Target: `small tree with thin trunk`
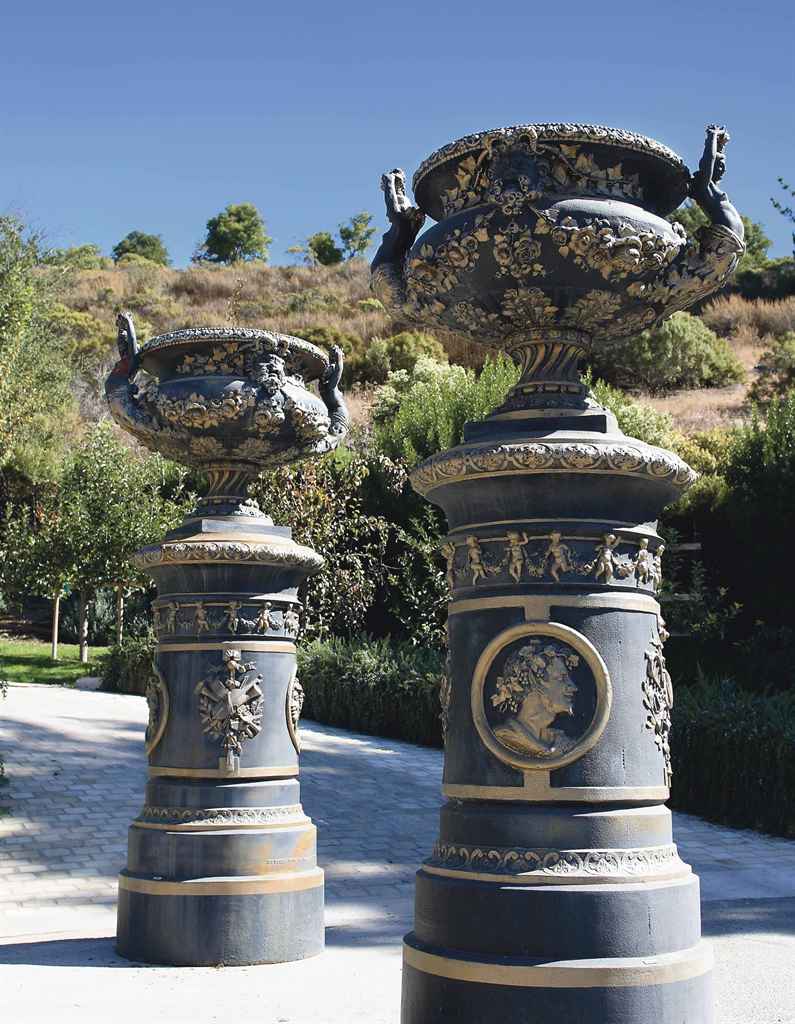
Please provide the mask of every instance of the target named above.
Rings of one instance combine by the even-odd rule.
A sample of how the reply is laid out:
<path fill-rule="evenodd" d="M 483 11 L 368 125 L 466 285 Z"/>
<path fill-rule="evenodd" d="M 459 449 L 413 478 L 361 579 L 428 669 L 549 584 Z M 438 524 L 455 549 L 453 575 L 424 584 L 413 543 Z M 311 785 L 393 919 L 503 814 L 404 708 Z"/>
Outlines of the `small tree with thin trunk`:
<path fill-rule="evenodd" d="M 159 539 L 179 522 L 186 510 L 187 498 L 183 491 L 184 471 L 156 455 L 143 455 L 120 441 L 114 427 L 107 422 L 96 426 L 76 452 L 64 476 L 60 503 L 70 527 L 71 560 L 73 565 L 73 584 L 80 594 L 80 658 L 87 662 L 88 607 L 99 587 L 112 587 L 116 593 L 116 642 L 122 639 L 124 600 L 127 592 L 147 587 L 149 579 L 137 571 L 129 559 L 136 550 Z"/>
<path fill-rule="evenodd" d="M 57 659 L 58 627 L 60 599 L 67 585 L 79 593 L 79 634 L 80 661 L 88 662 L 88 611 L 98 588 L 111 587 L 116 591 L 116 640 L 122 641 L 125 596 L 132 591 L 145 588 L 150 581 L 135 569 L 129 558 L 139 548 L 158 540 L 181 520 L 190 498 L 183 491 L 184 471 L 157 455 L 144 455 L 122 443 L 108 422 L 96 426 L 68 459 L 59 488 L 39 505 L 33 525 L 28 513 L 11 514 L 2 532 L 0 577 L 4 590 L 21 598 L 32 595 L 47 597 L 53 601 L 52 656 Z"/>
<path fill-rule="evenodd" d="M 352 217 L 347 224 L 340 225 L 338 232 L 343 248 L 344 255 L 347 260 L 359 256 L 363 256 L 369 247 L 376 230 L 372 225 L 372 215 L 363 211 Z"/>
<path fill-rule="evenodd" d="M 5 592 L 21 599 L 30 595 L 46 598 L 52 601 L 51 657 L 57 661 L 58 651 L 60 601 L 71 578 L 72 571 L 68 538 L 68 526 L 60 516 L 57 497 L 50 495 L 38 509 L 33 529 L 28 510 L 19 511 L 11 515 L 4 525 L 2 549 L 0 553 L 0 581 Z"/>

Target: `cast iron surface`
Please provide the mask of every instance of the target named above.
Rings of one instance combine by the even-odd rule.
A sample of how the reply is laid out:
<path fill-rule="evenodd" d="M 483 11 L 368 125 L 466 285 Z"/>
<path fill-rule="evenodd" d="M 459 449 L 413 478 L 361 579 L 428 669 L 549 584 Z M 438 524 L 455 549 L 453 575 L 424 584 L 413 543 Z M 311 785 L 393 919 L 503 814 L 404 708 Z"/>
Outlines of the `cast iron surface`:
<path fill-rule="evenodd" d="M 725 166 L 724 150 L 729 135 L 722 127 L 708 126 L 704 153 L 696 173 L 692 177 L 680 159 L 664 147 L 641 136 L 593 125 L 527 125 L 472 135 L 443 149 L 424 163 L 414 180 L 418 208 L 407 199 L 403 171 L 390 171 L 382 179 L 391 226 L 373 262 L 373 287 L 381 299 L 404 318 L 469 335 L 473 340 L 512 347 L 517 336 L 554 330 L 568 331 L 587 345 L 635 333 L 692 304 L 724 284 L 744 250 L 742 221 L 719 185 Z M 688 194 L 707 211 L 711 224 L 695 239 L 688 239 L 680 226 L 663 219 Z M 417 238 L 427 212 L 438 222 Z"/>

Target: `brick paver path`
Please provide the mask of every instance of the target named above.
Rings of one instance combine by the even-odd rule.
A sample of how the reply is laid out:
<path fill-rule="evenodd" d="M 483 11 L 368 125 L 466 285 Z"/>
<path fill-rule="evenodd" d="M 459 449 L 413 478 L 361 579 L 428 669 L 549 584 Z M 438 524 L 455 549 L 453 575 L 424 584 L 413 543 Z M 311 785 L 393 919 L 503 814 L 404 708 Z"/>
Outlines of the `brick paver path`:
<path fill-rule="evenodd" d="M 10 812 L 0 815 L 0 943 L 0 960 L 40 971 L 62 962 L 64 943 L 77 934 L 111 936 L 117 872 L 125 864 L 127 826 L 141 807 L 146 772 L 143 745 L 146 705 L 142 698 L 80 691 L 50 686 L 12 686 L 1 707 L 0 742 L 11 783 L 0 790 L 0 804 Z M 439 751 L 351 733 L 307 722 L 302 725 L 302 803 L 318 827 L 319 861 L 326 871 L 327 954 L 303 965 L 229 969 L 238 993 L 244 978 L 259 978 L 255 997 L 285 1016 L 256 1016 L 256 1020 L 344 1024 L 356 1020 L 397 1022 L 400 938 L 411 922 L 414 872 L 433 844 L 437 829 L 442 758 Z M 770 930 L 757 908 L 795 906 L 795 842 L 714 826 L 691 816 L 676 814 L 674 833 L 682 854 L 701 877 L 704 901 L 734 901 L 735 936 L 753 917 L 755 941 L 762 942 Z M 301 976 L 294 971 L 318 972 L 318 987 L 333 983 L 335 949 L 358 957 L 337 962 L 338 969 L 352 972 L 335 1008 L 310 989 L 298 997 Z M 179 976 L 191 976 L 198 990 L 209 969 L 140 969 L 150 986 L 160 974 L 171 978 L 170 996 Z M 169 1019 L 194 1022 L 236 1019 L 221 1008 L 180 1016 L 175 1003 Z M 102 1019 L 100 1007 L 78 992 L 68 1005 L 80 1009 L 74 1020 Z M 93 966 L 123 966 L 107 941 L 91 959 Z M 795 1020 L 794 1005 L 781 1016 L 722 1018 L 744 1023 Z M 28 956 L 33 938 L 47 939 L 36 956 Z M 736 982 L 732 964 L 723 971 L 726 986 Z M 85 930 L 88 911 L 103 927 Z M 72 968 L 80 957 L 74 950 L 68 954 Z M 385 957 L 364 961 L 380 949 Z M 60 1020 L 71 1019 L 59 1003 Z M 284 1009 L 298 1000 L 303 1010 Z M 768 949 L 759 955 L 775 964 Z"/>

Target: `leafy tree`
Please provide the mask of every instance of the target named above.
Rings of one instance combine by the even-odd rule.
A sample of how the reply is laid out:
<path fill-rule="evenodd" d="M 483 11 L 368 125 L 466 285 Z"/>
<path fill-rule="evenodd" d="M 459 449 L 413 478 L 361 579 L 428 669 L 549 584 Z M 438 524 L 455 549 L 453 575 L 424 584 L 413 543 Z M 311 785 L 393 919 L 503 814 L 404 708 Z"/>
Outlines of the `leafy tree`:
<path fill-rule="evenodd" d="M 346 259 L 351 259 L 357 256 L 363 256 L 371 244 L 371 240 L 377 230 L 371 225 L 372 217 L 369 213 L 363 211 L 351 218 L 347 224 L 340 225 L 338 231 L 343 248 L 343 252 Z"/>
<path fill-rule="evenodd" d="M 307 581 L 304 590 L 303 632 L 307 639 L 327 639 L 333 635 L 349 636 L 367 629 L 367 616 L 386 582 L 385 556 L 394 527 L 381 515 L 369 514 L 364 501 L 364 483 L 370 471 L 367 461 L 361 458 L 330 457 L 318 463 L 308 462 L 299 467 L 285 467 L 262 474 L 250 490 L 276 522 L 290 526 L 297 541 L 308 544 L 324 554 L 324 568 Z M 399 486 L 390 496 L 393 503 L 400 490 Z"/>
<path fill-rule="evenodd" d="M 326 266 L 338 265 L 343 260 L 343 252 L 335 243 L 332 235 L 328 232 L 320 231 L 307 238 L 306 247 L 307 256 L 310 262 Z"/>
<path fill-rule="evenodd" d="M 44 251 L 39 261 L 44 265 L 79 270 L 85 270 L 104 269 L 109 263 L 108 259 L 103 256 L 98 246 L 94 244 L 87 244 L 80 246 L 61 248 L 52 248 Z"/>
<path fill-rule="evenodd" d="M 87 606 L 100 585 L 114 587 L 117 595 L 117 642 L 121 642 L 125 591 L 148 586 L 148 578 L 134 568 L 129 557 L 139 548 L 160 539 L 167 530 L 177 525 L 186 510 L 182 487 L 184 473 L 157 455 L 143 457 L 120 441 L 108 422 L 95 427 L 74 454 L 64 476 L 61 494 L 63 517 L 69 528 L 73 584 L 81 595 L 81 660 L 86 660 Z"/>
<path fill-rule="evenodd" d="M 795 224 L 795 212 L 787 200 L 786 205 L 775 198 L 771 196 L 771 202 L 773 206 L 778 212 L 792 223 Z M 789 197 L 795 198 L 795 191 L 782 177 L 778 177 L 778 182 L 781 187 Z M 792 235 L 793 247 L 793 252 L 795 255 L 795 232 L 794 230 Z"/>
<path fill-rule="evenodd" d="M 160 235 L 150 234 L 137 230 L 132 230 L 112 249 L 112 258 L 117 264 L 122 257 L 129 255 L 137 255 L 159 265 L 166 266 L 170 265 L 169 255 Z"/>
<path fill-rule="evenodd" d="M 148 586 L 149 580 L 129 562 L 134 550 L 158 540 L 169 529 L 177 525 L 185 511 L 187 498 L 183 491 L 184 472 L 156 455 L 143 456 L 122 444 L 109 422 L 97 425 L 70 455 L 59 487 L 37 506 L 32 525 L 29 515 L 18 509 L 7 521 L 2 540 L 2 581 L 5 591 L 23 596 L 34 594 L 53 600 L 53 657 L 57 656 L 59 600 L 67 586 L 80 593 L 79 636 L 81 661 L 87 662 L 88 608 L 99 587 L 114 587 L 117 601 L 117 642 L 121 642 L 125 593 Z"/>
<path fill-rule="evenodd" d="M 40 266 L 37 238 L 25 234 L 23 225 L 14 218 L 0 216 L 0 473 L 28 461 L 50 477 L 71 426 L 75 405 L 70 389 L 73 372 L 69 362 L 69 344 L 52 326 L 49 319 L 52 306 L 52 281 Z"/>
<path fill-rule="evenodd" d="M 72 575 L 69 524 L 63 518 L 61 503 L 55 494 L 49 492 L 38 506 L 33 525 L 27 509 L 16 509 L 4 524 L 0 546 L 0 582 L 5 593 L 20 599 L 32 595 L 49 599 L 52 603 L 51 657 L 55 661 L 58 657 L 58 645 L 60 604 Z"/>
<path fill-rule="evenodd" d="M 757 270 L 766 266 L 769 261 L 767 253 L 773 242 L 766 236 L 762 225 L 743 215 L 741 217 L 745 230 L 745 237 L 746 251 L 738 266 L 738 273 L 748 270 Z M 700 228 L 708 224 L 708 217 L 696 203 L 689 203 L 672 213 L 668 219 L 672 222 L 679 222 L 685 229 L 690 237 L 694 237 Z"/>
<path fill-rule="evenodd" d="M 268 257 L 268 249 L 272 239 L 266 234 L 264 222 L 258 210 L 252 203 L 245 202 L 237 204 L 230 204 L 221 213 L 207 221 L 207 234 L 203 244 L 194 256 L 194 261 L 199 262 L 203 261 L 226 264 L 256 259 L 266 261 Z"/>
<path fill-rule="evenodd" d="M 364 211 L 349 219 L 349 223 L 340 225 L 338 231 L 340 246 L 336 243 L 330 232 L 326 231 L 317 232 L 308 238 L 304 244 L 291 247 L 288 251 L 303 256 L 306 262 L 313 265 L 331 266 L 364 254 L 370 246 L 372 238 L 376 229 L 371 226 L 372 216 Z"/>

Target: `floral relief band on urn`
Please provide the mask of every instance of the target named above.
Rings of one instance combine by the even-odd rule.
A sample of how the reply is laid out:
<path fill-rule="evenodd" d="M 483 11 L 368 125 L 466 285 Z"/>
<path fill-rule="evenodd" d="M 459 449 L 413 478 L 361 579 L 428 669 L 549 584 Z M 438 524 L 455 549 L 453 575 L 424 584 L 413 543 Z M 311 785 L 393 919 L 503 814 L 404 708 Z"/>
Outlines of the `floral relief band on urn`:
<path fill-rule="evenodd" d="M 719 184 L 725 170 L 725 148 L 730 136 L 723 126 L 709 125 L 698 170 L 692 175 L 678 155 L 653 140 L 634 133 L 592 125 L 534 123 L 470 135 L 442 148 L 423 163 L 412 181 L 418 206 L 408 200 L 404 173 L 397 168 L 381 177 L 390 226 L 371 265 L 371 284 L 376 295 L 399 316 L 429 326 L 462 333 L 481 343 L 503 347 L 520 363 L 524 375 L 512 394 L 515 407 L 588 407 L 589 400 L 578 376 L 578 363 L 590 349 L 636 333 L 697 302 L 721 287 L 733 272 L 745 248 L 743 222 Z M 664 219 L 690 196 L 710 218 L 694 239 L 688 238 L 680 225 Z M 420 235 L 426 215 L 437 222 Z"/>
<path fill-rule="evenodd" d="M 145 446 L 179 462 L 204 470 L 209 476 L 209 491 L 201 506 L 243 515 L 258 513 L 244 498 L 248 481 L 264 469 L 333 451 L 348 432 L 349 416 L 340 388 L 343 365 L 342 350 L 335 346 L 329 356 L 315 346 L 299 338 L 261 330 L 231 327 L 185 329 L 158 336 L 139 347 L 131 313 L 121 312 L 117 318 L 119 359 L 106 382 L 105 388 L 112 417 Z M 316 381 L 317 394 L 309 386 Z"/>

